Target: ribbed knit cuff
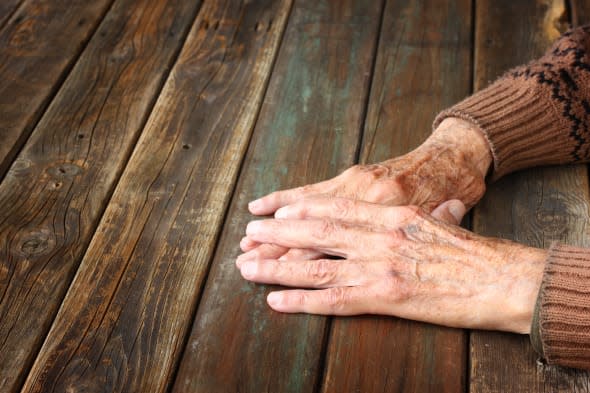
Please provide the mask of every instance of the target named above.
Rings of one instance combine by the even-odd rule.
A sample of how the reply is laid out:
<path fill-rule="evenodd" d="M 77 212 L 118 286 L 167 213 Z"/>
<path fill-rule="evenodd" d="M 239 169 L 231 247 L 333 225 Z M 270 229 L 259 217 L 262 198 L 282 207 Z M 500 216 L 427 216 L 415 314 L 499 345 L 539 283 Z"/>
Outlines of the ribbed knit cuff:
<path fill-rule="evenodd" d="M 590 369 L 590 249 L 577 248 L 554 243 L 550 248 L 538 300 L 538 307 L 537 323 L 534 318 L 531 330 L 531 339 L 535 347 L 541 344 L 540 351 L 544 356 L 549 364 L 557 364 L 569 367 Z M 538 337 L 535 341 L 535 329 L 538 329 Z"/>
<path fill-rule="evenodd" d="M 551 163 L 561 163 L 571 150 L 571 146 L 566 138 L 556 138 L 556 135 L 567 135 L 566 125 L 548 97 L 540 91 L 536 81 L 515 81 L 509 78 L 502 78 L 483 90 L 471 96 L 454 106 L 441 112 L 434 121 L 434 129 L 447 117 L 456 117 L 470 122 L 479 128 L 488 140 L 494 160 L 492 179 L 495 180 L 506 174 L 516 170 Z"/>

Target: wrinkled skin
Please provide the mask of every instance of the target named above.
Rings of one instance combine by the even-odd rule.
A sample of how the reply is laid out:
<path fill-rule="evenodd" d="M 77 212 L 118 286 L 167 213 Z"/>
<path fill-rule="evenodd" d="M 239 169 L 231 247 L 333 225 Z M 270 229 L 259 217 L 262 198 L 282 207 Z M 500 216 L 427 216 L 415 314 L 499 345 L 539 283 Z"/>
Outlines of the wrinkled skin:
<path fill-rule="evenodd" d="M 469 208 L 478 202 L 485 192 L 485 177 L 492 160 L 488 145 L 482 134 L 469 123 L 459 119 L 450 118 L 443 121 L 434 133 L 418 148 L 405 155 L 388 160 L 378 164 L 360 165 L 353 166 L 334 178 L 318 183 L 287 190 L 273 192 L 249 204 L 250 211 L 256 215 L 267 215 L 272 214 L 281 207 L 305 198 L 324 196 L 347 198 L 393 206 L 416 205 L 428 212 L 447 200 L 459 199 Z M 242 250 L 260 258 L 304 259 L 321 257 L 320 253 L 304 250 L 291 250 L 272 244 L 261 245 L 245 237 L 239 244 Z"/>
<path fill-rule="evenodd" d="M 415 206 L 393 207 L 341 198 L 320 197 L 301 200 L 278 210 L 275 219 L 252 221 L 247 228 L 247 240 L 256 243 L 271 243 L 286 248 L 307 249 L 345 259 L 294 260 L 260 259 L 247 254 L 238 257 L 237 264 L 244 278 L 255 282 L 314 289 L 293 289 L 269 293 L 267 301 L 272 308 L 281 312 L 343 315 L 372 314 L 390 315 L 455 327 L 501 330 L 522 333 L 529 333 L 534 304 L 540 286 L 546 252 L 501 239 L 485 238 L 432 217 L 424 210 Z M 462 206 L 458 200 L 446 204 L 458 204 L 453 211 Z M 461 218 L 454 215 L 455 222 Z"/>

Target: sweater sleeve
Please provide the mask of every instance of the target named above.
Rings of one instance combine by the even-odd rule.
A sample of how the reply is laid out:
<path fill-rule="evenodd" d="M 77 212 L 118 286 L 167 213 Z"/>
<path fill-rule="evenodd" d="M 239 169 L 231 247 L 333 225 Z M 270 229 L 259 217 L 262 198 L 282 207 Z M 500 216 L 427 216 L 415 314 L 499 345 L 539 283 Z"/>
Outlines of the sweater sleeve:
<path fill-rule="evenodd" d="M 590 25 L 565 32 L 541 58 L 509 71 L 488 87 L 439 114 L 434 121 L 434 128 L 447 117 L 456 117 L 469 121 L 478 126 L 488 140 L 494 160 L 492 178 L 496 179 L 510 172 L 529 167 L 543 165 L 586 162 L 590 161 Z"/>
<path fill-rule="evenodd" d="M 570 367 L 590 369 L 590 250 L 553 243 L 550 250 L 537 302 L 535 314 L 531 328 L 531 340 L 536 350 L 546 359 L 549 364 L 557 364 Z"/>

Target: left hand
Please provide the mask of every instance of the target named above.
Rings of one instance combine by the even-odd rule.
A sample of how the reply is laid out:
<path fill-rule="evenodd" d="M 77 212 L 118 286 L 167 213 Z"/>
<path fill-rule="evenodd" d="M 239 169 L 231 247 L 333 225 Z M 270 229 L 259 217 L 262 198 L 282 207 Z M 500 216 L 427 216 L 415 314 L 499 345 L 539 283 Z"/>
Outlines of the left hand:
<path fill-rule="evenodd" d="M 247 236 L 252 242 L 272 243 L 282 247 L 311 249 L 325 254 L 343 257 L 343 261 L 331 259 L 287 261 L 251 259 L 247 256 L 239 257 L 237 263 L 245 279 L 260 283 L 277 284 L 299 288 L 312 288 L 320 290 L 295 289 L 271 292 L 267 300 L 272 308 L 281 312 L 343 315 L 372 314 L 390 315 L 455 327 L 489 329 L 529 333 L 533 311 L 543 272 L 546 252 L 505 240 L 483 237 L 433 218 L 417 207 L 393 207 L 340 198 L 318 198 L 301 201 L 278 210 L 275 219 L 252 221 L 247 228 Z"/>
<path fill-rule="evenodd" d="M 376 164 L 353 166 L 334 178 L 317 183 L 291 189 L 274 192 L 248 204 L 250 212 L 256 215 L 265 215 L 272 214 L 279 208 L 305 198 L 316 197 L 329 197 L 346 198 L 392 206 L 415 205 L 429 212 L 444 202 L 453 199 L 459 199 L 469 208 L 478 202 L 485 192 L 485 177 L 492 162 L 492 157 L 489 145 L 480 129 L 473 124 L 457 118 L 446 118 L 437 128 L 420 146 L 408 153 Z M 278 258 L 282 260 L 317 259 L 322 254 L 300 249 L 289 249 L 272 244 L 260 244 L 245 237 L 240 243 L 241 250 L 262 258 Z"/>

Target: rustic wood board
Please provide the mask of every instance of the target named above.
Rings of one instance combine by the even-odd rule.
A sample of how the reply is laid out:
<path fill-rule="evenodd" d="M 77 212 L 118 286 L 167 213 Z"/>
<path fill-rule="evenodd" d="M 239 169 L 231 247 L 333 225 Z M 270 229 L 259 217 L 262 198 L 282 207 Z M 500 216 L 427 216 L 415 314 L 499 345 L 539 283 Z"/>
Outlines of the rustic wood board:
<path fill-rule="evenodd" d="M 6 23 L 16 10 L 23 1 L 24 0 L 3 0 L 0 4 L 0 30 L 4 25 Z"/>
<path fill-rule="evenodd" d="M 192 331 L 174 387 L 174 392 L 312 392 L 321 378 L 323 348 L 327 331 L 327 318 L 318 316 L 281 314 L 270 310 L 265 301 L 270 286 L 256 285 L 243 280 L 235 265 L 235 258 L 240 253 L 238 245 L 248 221 L 254 218 L 247 212 L 247 202 L 274 190 L 311 183 L 331 177 L 353 164 L 358 147 L 382 7 L 380 3 L 351 0 L 342 1 L 306 0 L 295 4 L 253 137 L 217 250 Z"/>
<path fill-rule="evenodd" d="M 385 11 L 364 133 L 361 161 L 372 163 L 401 155 L 418 146 L 431 133 L 431 122 L 437 112 L 465 97 L 470 92 L 471 2 L 448 0 L 435 2 L 421 1 L 388 1 Z M 465 386 L 467 346 L 466 333 L 458 329 L 450 329 L 388 317 L 368 316 L 360 318 L 336 318 L 332 325 L 323 388 L 323 392 L 423 392 L 462 392 Z"/>
<path fill-rule="evenodd" d="M 113 6 L 16 160 L 0 187 L 0 311 L 0 392 L 13 391 L 20 386 L 40 347 L 117 181 L 185 37 L 194 19 L 199 4 L 185 1 L 120 0 Z"/>
<path fill-rule="evenodd" d="M 474 212 L 474 230 L 482 234 L 511 239 L 538 247 L 548 247 L 552 240 L 559 240 L 570 244 L 590 246 L 588 176 L 586 166 L 575 166 L 532 169 L 507 176 L 489 187 L 486 195 Z M 533 1 L 488 0 L 477 2 L 476 26 L 475 89 L 479 90 L 509 68 L 525 62 L 542 54 L 567 26 L 566 5 L 561 1 Z M 471 373 L 470 392 L 589 392 L 590 381 L 588 372 L 545 365 L 537 361 L 538 357 L 529 342 L 529 337 L 511 334 L 474 331 L 471 335 L 470 346 Z"/>
<path fill-rule="evenodd" d="M 570 0 L 571 14 L 572 24 L 575 26 L 579 26 L 583 25 L 590 24 L 590 3 L 586 0 Z"/>
<path fill-rule="evenodd" d="M 267 1 L 248 2 L 210 0 L 205 1 L 193 25 L 179 58 L 168 79 L 108 206 L 24 387 L 25 392 L 57 391 L 162 392 L 168 390 L 187 337 L 199 293 L 206 275 L 216 239 L 259 108 L 290 7 L 290 1 Z"/>
<path fill-rule="evenodd" d="M 0 130 L 2 141 L 0 145 L 0 180 L 2 178 L 71 68 L 111 4 L 113 0 L 78 0 L 74 1 L 62 0 L 25 0 L 0 30 L 0 114 Z M 6 3 L 2 0 L 2 7 L 7 7 L 11 2 Z"/>

